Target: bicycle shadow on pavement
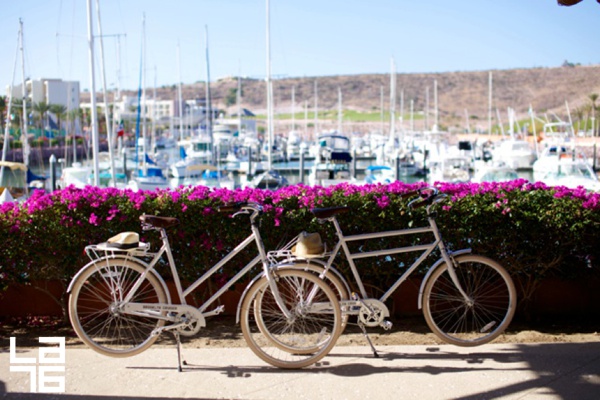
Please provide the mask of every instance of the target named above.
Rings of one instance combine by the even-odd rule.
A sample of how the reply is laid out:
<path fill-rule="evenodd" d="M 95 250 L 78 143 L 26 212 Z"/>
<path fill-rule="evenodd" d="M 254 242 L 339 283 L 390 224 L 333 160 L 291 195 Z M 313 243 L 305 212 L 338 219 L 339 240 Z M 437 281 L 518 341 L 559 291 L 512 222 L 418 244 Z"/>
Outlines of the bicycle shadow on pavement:
<path fill-rule="evenodd" d="M 490 370 L 495 368 L 483 367 L 473 367 L 477 364 L 482 365 L 486 360 L 507 363 L 519 362 L 516 353 L 508 353 L 500 354 L 492 352 L 488 353 L 475 353 L 467 355 L 449 352 L 440 352 L 439 348 L 428 348 L 427 351 L 432 353 L 399 353 L 379 351 L 379 357 L 375 358 L 372 354 L 364 353 L 344 353 L 336 350 L 320 361 L 309 367 L 301 369 L 281 369 L 270 366 L 231 366 L 218 367 L 191 363 L 187 362 L 183 369 L 184 372 L 204 371 L 211 371 L 220 372 L 232 378 L 248 378 L 260 374 L 328 374 L 345 377 L 356 377 L 387 373 L 399 373 L 406 372 L 411 373 L 420 372 L 435 375 L 446 373 L 467 372 Z M 375 361 L 394 361 L 401 360 L 445 361 L 452 360 L 470 365 L 455 367 L 426 365 L 422 367 L 406 366 L 395 366 L 389 365 L 381 366 L 373 365 Z M 331 359 L 344 358 L 355 360 L 347 363 L 337 364 L 332 363 Z M 141 367 L 145 369 L 159 369 L 159 367 Z M 357 359 L 366 360 L 363 362 L 356 362 Z M 139 367 L 128 367 L 137 369 Z"/>
<path fill-rule="evenodd" d="M 124 400 L 182 400 L 185 398 L 171 397 L 159 397 L 135 396 L 95 395 L 80 394 L 48 393 L 34 393 L 12 392 L 7 392 L 5 383 L 0 379 L 0 398 L 11 400 L 111 400 L 115 399 Z M 195 400 L 213 400 L 209 398 L 202 398 L 196 397 Z"/>
<path fill-rule="evenodd" d="M 462 399 L 480 399 L 482 394 L 487 398 L 494 398 L 537 390 L 552 394 L 555 398 L 597 399 L 600 392 L 600 342 L 578 343 L 508 344 L 493 351 L 479 352 L 475 350 L 467 353 L 463 350 L 454 352 L 434 346 L 413 353 L 401 352 L 386 349 L 379 352 L 379 359 L 368 353 L 348 353 L 349 347 L 336 349 L 323 360 L 311 367 L 299 370 L 283 370 L 266 366 L 230 366 L 218 367 L 189 364 L 184 371 L 211 371 L 220 372 L 230 378 L 251 378 L 267 374 L 329 374 L 342 377 L 361 377 L 380 374 L 425 374 L 433 376 L 448 374 L 466 374 L 476 380 L 481 372 L 490 371 L 501 371 L 522 372 L 527 379 L 505 384 Z M 335 363 L 336 359 L 347 359 L 347 362 Z M 415 362 L 424 364 L 415 366 Z"/>

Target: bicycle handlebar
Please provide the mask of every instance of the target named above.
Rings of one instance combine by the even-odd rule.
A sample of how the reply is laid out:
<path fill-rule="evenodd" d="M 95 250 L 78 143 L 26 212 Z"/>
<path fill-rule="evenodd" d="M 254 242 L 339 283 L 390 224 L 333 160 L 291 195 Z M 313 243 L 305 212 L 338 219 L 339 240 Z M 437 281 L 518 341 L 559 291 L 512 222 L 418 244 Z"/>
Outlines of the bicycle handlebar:
<path fill-rule="evenodd" d="M 216 207 L 219 212 L 230 213 L 234 213 L 239 212 L 243 210 L 251 210 L 259 213 L 263 211 L 262 205 L 253 202 L 241 201 L 243 202 L 230 203 Z"/>
<path fill-rule="evenodd" d="M 418 195 L 419 197 L 409 202 L 408 207 L 411 209 L 415 209 L 426 206 L 429 206 L 447 197 L 447 194 L 439 194 L 439 190 L 434 187 L 424 187 L 416 191 L 407 193 L 402 195 L 403 198 L 410 197 Z"/>

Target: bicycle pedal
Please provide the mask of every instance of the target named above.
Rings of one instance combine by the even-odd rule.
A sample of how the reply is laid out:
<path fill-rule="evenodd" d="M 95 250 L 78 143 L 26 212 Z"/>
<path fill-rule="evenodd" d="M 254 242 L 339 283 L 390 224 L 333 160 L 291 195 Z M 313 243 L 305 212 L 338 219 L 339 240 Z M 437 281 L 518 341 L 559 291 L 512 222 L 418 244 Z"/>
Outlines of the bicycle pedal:
<path fill-rule="evenodd" d="M 384 330 L 388 331 L 389 330 L 393 327 L 393 323 L 392 322 L 388 320 L 384 320 L 381 324 L 381 326 Z"/>
<path fill-rule="evenodd" d="M 223 312 L 224 312 L 225 305 L 220 305 L 213 310 L 205 313 L 204 312 L 203 317 L 209 317 L 217 315 Z M 204 326 L 206 325 L 201 325 Z"/>

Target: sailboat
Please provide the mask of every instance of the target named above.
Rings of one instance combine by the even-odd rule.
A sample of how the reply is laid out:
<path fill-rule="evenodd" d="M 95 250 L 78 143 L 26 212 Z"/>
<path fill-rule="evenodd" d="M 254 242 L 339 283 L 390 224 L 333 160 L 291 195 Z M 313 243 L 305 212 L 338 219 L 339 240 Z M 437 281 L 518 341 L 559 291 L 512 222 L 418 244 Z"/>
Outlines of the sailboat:
<path fill-rule="evenodd" d="M 142 28 L 142 61 L 140 67 L 140 84 L 138 90 L 138 100 L 136 126 L 135 166 L 134 175 L 128 184 L 128 187 L 134 190 L 154 190 L 160 188 L 166 188 L 170 187 L 170 183 L 160 166 L 153 164 L 147 155 L 148 143 L 146 136 L 146 118 L 144 118 L 142 136 L 140 139 L 140 126 L 142 102 L 144 103 L 144 109 L 146 109 L 145 104 L 145 60 L 146 53 L 145 22 L 145 16 L 144 14 Z"/>
<path fill-rule="evenodd" d="M 19 52 L 21 55 L 23 116 L 27 115 L 26 102 L 26 93 L 24 59 L 23 32 L 23 21 L 19 20 L 20 25 L 13 73 L 13 77 L 9 91 L 8 102 L 8 108 L 6 114 L 4 142 L 2 152 L 2 158 L 0 162 L 0 203 L 25 200 L 29 195 L 31 187 L 43 188 L 45 177 L 40 177 L 33 174 L 29 168 L 29 154 L 30 150 L 27 135 L 27 117 L 21 118 L 22 128 L 23 158 L 24 163 L 10 162 L 6 161 L 6 157 L 9 143 L 11 106 L 12 108 L 12 84 L 14 80 Z"/>
<path fill-rule="evenodd" d="M 272 99 L 273 93 L 271 75 L 271 63 L 270 40 L 270 1 L 266 0 L 266 33 L 267 55 L 266 65 L 267 69 L 266 83 L 267 95 L 267 141 L 266 145 L 267 149 L 267 167 L 265 171 L 249 182 L 248 186 L 259 188 L 263 188 L 276 189 L 288 185 L 288 180 L 277 172 L 273 170 L 274 145 L 273 124 L 273 108 Z"/>
<path fill-rule="evenodd" d="M 518 170 L 526 169 L 531 169 L 537 158 L 535 151 L 529 142 L 525 140 L 516 137 L 513 127 L 515 123 L 515 114 L 513 109 L 509 109 L 509 138 L 495 144 L 492 153 L 492 159 L 495 164 L 505 165 Z"/>
<path fill-rule="evenodd" d="M 96 37 L 100 39 L 100 61 L 103 91 L 108 147 L 108 152 L 99 152 L 99 134 L 96 101 L 94 34 L 93 33 L 92 11 L 91 1 L 87 0 L 87 18 L 90 72 L 91 90 L 91 126 L 92 156 L 91 160 L 79 161 L 75 159 L 77 153 L 75 135 L 73 141 L 73 163 L 68 167 L 62 168 L 62 175 L 59 180 L 59 186 L 64 187 L 71 185 L 80 188 L 90 185 L 106 187 L 110 186 L 119 187 L 126 187 L 126 175 L 121 163 L 116 167 L 116 157 L 113 153 L 113 149 L 110 114 L 109 113 L 106 78 L 104 64 L 104 57 L 100 11 L 98 3 L 96 5 L 96 14 L 99 33 Z"/>
<path fill-rule="evenodd" d="M 350 153 L 350 140 L 348 137 L 334 133 L 327 133 L 318 135 L 317 142 L 319 149 L 314 163 L 309 174 L 308 179 L 310 185 L 330 186 L 340 183 L 353 181 L 351 170 L 351 165 L 352 157 Z"/>
<path fill-rule="evenodd" d="M 550 186 L 563 186 L 572 188 L 576 188 L 582 186 L 588 190 L 596 191 L 600 191 L 600 182 L 596 174 L 587 160 L 577 149 L 575 145 L 575 137 L 572 124 L 568 122 L 561 121 L 557 122 L 549 122 L 544 125 L 543 135 L 544 139 L 542 143 L 544 147 L 539 157 L 533 164 L 533 177 L 535 181 L 541 181 Z"/>

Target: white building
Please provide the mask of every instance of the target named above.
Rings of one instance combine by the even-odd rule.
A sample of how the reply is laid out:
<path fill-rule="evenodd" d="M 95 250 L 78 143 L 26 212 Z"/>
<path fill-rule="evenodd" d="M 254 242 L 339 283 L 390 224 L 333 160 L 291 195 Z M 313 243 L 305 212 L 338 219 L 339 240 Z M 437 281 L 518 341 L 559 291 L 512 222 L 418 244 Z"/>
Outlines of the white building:
<path fill-rule="evenodd" d="M 176 116 L 176 103 L 172 100 L 160 100 L 146 99 L 146 102 L 142 101 L 142 108 L 140 111 L 140 118 L 148 120 L 154 120 L 158 122 L 169 121 Z M 121 101 L 110 103 L 113 107 L 113 116 L 116 121 L 124 120 L 135 121 L 137 117 L 138 100 L 137 96 L 122 96 Z M 87 109 L 91 109 L 91 103 L 81 103 L 82 108 Z M 96 104 L 98 108 L 103 109 L 104 103 L 99 99 Z"/>
<path fill-rule="evenodd" d="M 34 104 L 44 102 L 48 104 L 64 105 L 68 110 L 77 109 L 80 105 L 80 87 L 78 81 L 64 81 L 60 79 L 39 79 L 35 80 L 31 79 L 25 82 L 26 88 L 26 96 Z M 22 85 L 20 84 L 12 87 L 12 99 L 16 101 L 22 100 Z M 6 93 L 9 95 L 10 87 L 7 87 Z"/>

